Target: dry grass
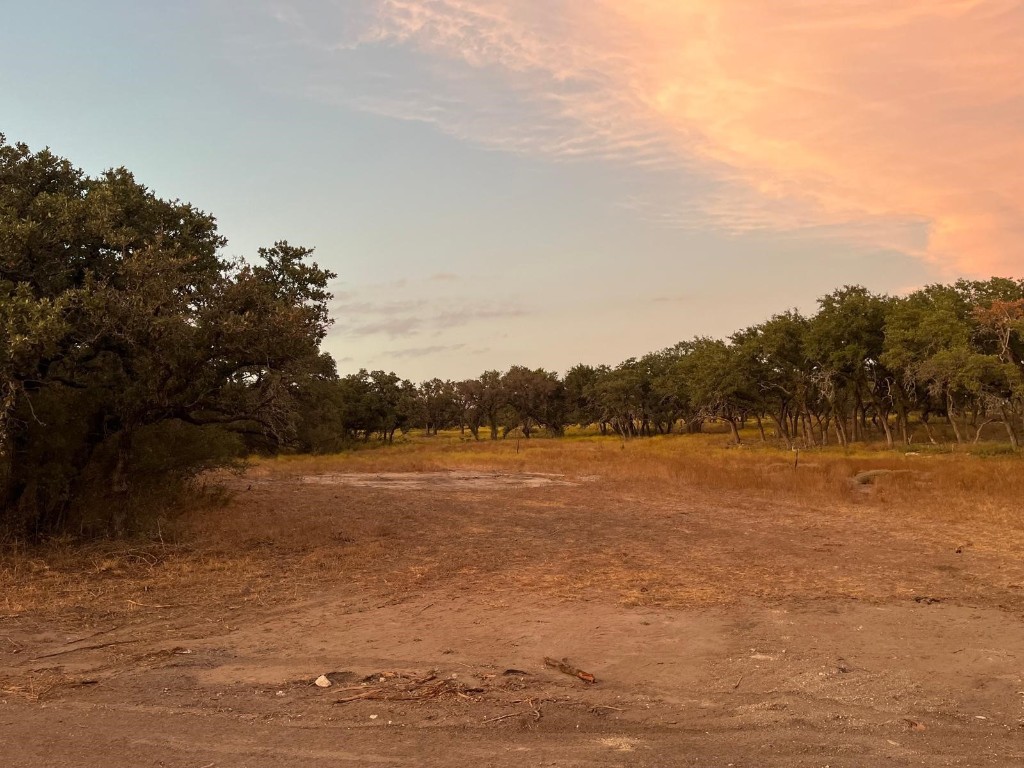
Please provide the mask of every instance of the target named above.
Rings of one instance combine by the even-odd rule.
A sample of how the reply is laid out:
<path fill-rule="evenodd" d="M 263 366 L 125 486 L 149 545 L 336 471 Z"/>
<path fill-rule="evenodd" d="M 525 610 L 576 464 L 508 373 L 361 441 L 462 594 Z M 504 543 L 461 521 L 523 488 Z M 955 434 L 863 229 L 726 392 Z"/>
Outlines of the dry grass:
<path fill-rule="evenodd" d="M 627 441 L 595 437 L 560 440 L 544 439 L 471 442 L 452 434 L 382 449 L 361 450 L 333 456 L 293 456 L 253 461 L 251 477 L 291 477 L 325 473 L 427 471 L 470 469 L 510 472 L 552 472 L 574 477 L 597 476 L 623 490 L 652 491 L 678 489 L 711 494 L 741 494 L 755 498 L 815 505 L 859 505 L 877 509 L 899 508 L 901 514 L 958 522 L 975 522 L 1024 530 L 1024 517 L 1019 500 L 1024 497 L 1024 474 L 1020 456 L 1002 454 L 991 456 L 947 450 L 900 453 L 869 447 L 847 451 L 831 448 L 795 453 L 752 443 L 736 448 L 721 435 L 673 436 Z M 853 494 L 851 480 L 859 472 L 880 469 L 896 470 L 900 474 L 877 481 Z"/>
<path fill-rule="evenodd" d="M 304 599 L 329 589 L 339 593 L 375 593 L 395 600 L 429 587 L 510 586 L 570 599 L 607 590 L 632 604 L 707 604 L 739 596 L 838 595 L 881 598 L 904 593 L 868 571 L 837 575 L 831 564 L 832 551 L 818 548 L 819 527 L 840 538 L 877 529 L 877 547 L 894 538 L 909 543 L 885 556 L 864 555 L 880 573 L 902 567 L 900 558 L 917 542 L 970 541 L 973 547 L 995 553 L 1012 550 L 1024 541 L 1024 474 L 1018 457 L 823 450 L 795 454 L 757 446 L 730 448 L 722 435 L 684 436 L 622 442 L 605 438 L 471 442 L 444 435 L 383 449 L 360 450 L 340 455 L 255 460 L 246 475 L 211 478 L 231 488 L 231 503 L 188 511 L 164 541 L 128 544 L 55 542 L 45 548 L 10 550 L 0 555 L 0 617 L 32 616 L 55 624 L 79 627 L 162 618 L 185 621 L 200 615 L 212 622 L 229 622 L 233 611 Z M 306 485 L 301 477 L 326 473 L 419 471 L 448 469 L 559 473 L 575 479 L 598 478 L 572 487 L 500 494 L 445 489 L 407 492 Z M 852 476 L 867 469 L 913 470 L 864 487 L 851 485 Z M 690 514 L 704 527 L 690 538 L 680 536 Z M 733 519 L 756 539 L 738 540 Z M 913 571 L 907 583 L 929 577 Z M 764 546 L 779 550 L 766 558 Z"/>

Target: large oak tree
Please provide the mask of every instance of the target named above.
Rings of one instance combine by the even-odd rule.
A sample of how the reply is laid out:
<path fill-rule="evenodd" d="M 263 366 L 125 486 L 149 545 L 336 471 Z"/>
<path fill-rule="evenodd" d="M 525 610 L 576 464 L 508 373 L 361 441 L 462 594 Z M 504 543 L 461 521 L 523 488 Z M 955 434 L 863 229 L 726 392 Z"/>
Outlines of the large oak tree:
<path fill-rule="evenodd" d="M 120 532 L 131 524 L 139 490 L 148 483 L 192 474 L 222 457 L 226 431 L 273 443 L 289 439 L 296 396 L 309 379 L 333 373 L 333 364 L 318 349 L 328 327 L 329 272 L 306 260 L 311 251 L 281 242 L 260 251 L 255 263 L 228 258 L 214 218 L 181 201 L 160 199 L 121 168 L 92 178 L 48 150 L 33 152 L 0 136 L 0 499 L 5 527 L 39 534 L 85 523 L 88 504 L 91 524 Z"/>

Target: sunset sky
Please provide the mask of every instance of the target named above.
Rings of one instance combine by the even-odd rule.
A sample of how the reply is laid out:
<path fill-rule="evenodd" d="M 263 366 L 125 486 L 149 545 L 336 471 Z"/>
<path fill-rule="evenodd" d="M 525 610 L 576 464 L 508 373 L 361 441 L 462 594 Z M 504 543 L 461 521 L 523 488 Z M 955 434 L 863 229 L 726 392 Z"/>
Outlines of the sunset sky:
<path fill-rule="evenodd" d="M 198 0 L 163 3 L 37 0 L 5 7 L 0 32 L 0 131 L 37 149 L 47 145 L 92 172 L 124 164 L 160 196 L 184 198 L 217 216 L 235 254 L 247 255 L 279 238 L 316 247 L 319 260 L 339 273 L 329 349 L 343 371 L 385 368 L 414 379 L 469 376 L 516 363 L 562 371 L 577 362 L 614 363 L 698 334 L 723 335 L 791 306 L 812 310 L 816 296 L 849 282 L 892 293 L 955 277 L 1024 276 L 1024 3 L 1005 0 L 418 0 Z"/>

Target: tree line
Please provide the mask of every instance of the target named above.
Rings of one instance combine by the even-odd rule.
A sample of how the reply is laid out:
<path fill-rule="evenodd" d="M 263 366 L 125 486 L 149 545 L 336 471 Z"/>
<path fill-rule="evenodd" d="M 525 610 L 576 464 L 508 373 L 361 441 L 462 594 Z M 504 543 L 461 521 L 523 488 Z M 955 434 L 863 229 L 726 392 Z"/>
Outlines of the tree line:
<path fill-rule="evenodd" d="M 160 199 L 123 168 L 92 177 L 48 150 L 36 152 L 0 137 L 0 534 L 42 536 L 57 531 L 122 534 L 143 524 L 147 511 L 169 505 L 190 479 L 254 451 L 335 451 L 359 441 L 393 442 L 397 432 L 461 429 L 471 440 L 564 433 L 572 424 L 625 438 L 703 430 L 710 421 L 725 425 L 738 443 L 744 425 L 756 425 L 760 438 L 789 446 L 840 444 L 882 438 L 891 446 L 918 439 L 977 441 L 985 428 L 1000 430 L 1016 450 L 1024 427 L 1024 281 L 998 278 L 929 286 L 902 298 L 879 295 L 854 285 L 824 296 L 812 317 L 790 310 L 722 339 L 700 337 L 612 366 L 577 365 L 563 374 L 518 365 L 462 381 L 434 379 L 416 384 L 384 370 L 340 376 L 321 344 L 328 330 L 331 273 L 311 260 L 312 250 L 278 241 L 246 259 L 229 257 L 214 218 L 182 201 Z"/>
<path fill-rule="evenodd" d="M 725 424 L 738 444 L 742 425 L 755 425 L 761 440 L 775 439 L 788 447 L 838 445 L 881 439 L 890 447 L 920 439 L 936 442 L 947 433 L 958 443 L 978 441 L 986 428 L 1000 431 L 1014 449 L 1019 447 L 1024 424 L 1024 280 L 995 279 L 929 286 L 902 297 L 879 295 L 859 286 L 847 286 L 821 298 L 813 316 L 790 309 L 723 339 L 700 337 L 613 366 L 576 365 L 561 377 L 554 372 L 517 366 L 461 381 L 430 380 L 417 386 L 391 373 L 362 371 L 323 385 L 331 411 L 317 414 L 316 427 L 300 430 L 306 451 L 338 447 L 332 440 L 392 440 L 396 429 L 463 429 L 477 439 L 503 437 L 513 432 L 528 438 L 539 430 L 560 436 L 571 424 L 626 438 L 703 430 L 708 421 Z"/>

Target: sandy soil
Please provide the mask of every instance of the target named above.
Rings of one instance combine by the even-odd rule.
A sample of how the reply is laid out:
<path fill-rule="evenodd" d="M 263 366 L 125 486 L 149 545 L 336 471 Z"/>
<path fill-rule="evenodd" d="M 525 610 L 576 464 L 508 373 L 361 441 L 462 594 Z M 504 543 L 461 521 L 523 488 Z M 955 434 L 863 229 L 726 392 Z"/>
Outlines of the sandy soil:
<path fill-rule="evenodd" d="M 961 525 L 907 521 L 897 511 L 850 504 L 827 509 L 720 494 L 625 486 L 596 478 L 468 472 L 281 475 L 263 472 L 230 481 L 236 493 L 229 506 L 208 515 L 207 527 L 246 559 L 234 569 L 180 570 L 194 553 L 94 572 L 95 598 L 71 607 L 32 606 L 0 616 L 0 742 L 5 766 L 187 766 L 191 768 L 366 765 L 479 766 L 1024 766 L 1024 565 L 1018 536 Z M 592 685 L 544 664 L 545 657 L 564 658 L 597 678 Z M 333 681 L 329 688 L 313 684 L 324 673 Z"/>

